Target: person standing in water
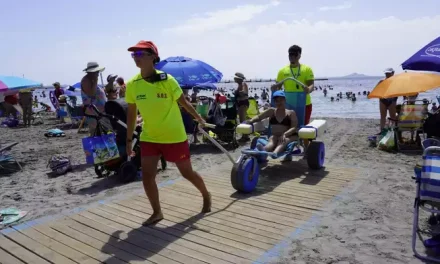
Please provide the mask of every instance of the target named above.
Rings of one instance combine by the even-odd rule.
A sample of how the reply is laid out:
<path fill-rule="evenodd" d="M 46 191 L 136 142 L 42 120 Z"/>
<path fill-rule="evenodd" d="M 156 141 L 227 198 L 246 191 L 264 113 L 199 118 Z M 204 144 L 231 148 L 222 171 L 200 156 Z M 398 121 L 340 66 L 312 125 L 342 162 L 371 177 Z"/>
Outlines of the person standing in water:
<path fill-rule="evenodd" d="M 249 93 L 247 84 L 245 81 L 245 76 L 241 73 L 236 72 L 234 77 L 234 81 L 238 84 L 237 88 L 234 93 L 237 106 L 238 110 L 239 119 L 240 123 L 242 123 L 246 121 L 247 111 L 249 107 L 249 98 L 248 93 Z M 242 135 L 241 141 L 245 141 L 249 140 L 249 136 L 247 135 Z"/>
<path fill-rule="evenodd" d="M 105 93 L 98 85 L 98 79 L 101 72 L 105 70 L 105 67 L 100 67 L 97 62 L 88 62 L 86 69 L 82 70 L 87 74 L 81 79 L 81 91 L 82 101 L 84 105 L 95 105 L 99 111 L 104 112 L 104 106 L 106 102 L 106 97 Z M 89 131 L 90 135 L 94 135 L 97 125 L 97 120 L 92 118 L 88 118 L 87 123 L 89 127 Z M 96 114 L 92 108 L 88 107 L 85 111 L 86 114 L 92 115 Z"/>
<path fill-rule="evenodd" d="M 202 213 L 211 212 L 211 197 L 201 176 L 193 170 L 190 158 L 189 146 L 181 113 L 178 103 L 195 118 L 201 127 L 206 123 L 186 99 L 178 83 L 173 76 L 155 69 L 155 64 L 160 61 L 158 49 L 153 42 L 143 40 L 128 49 L 136 65 L 141 71 L 127 83 L 125 100 L 128 104 L 127 123 L 127 155 L 134 155 L 131 147 L 133 138 L 132 139 L 138 109 L 144 122 L 140 140 L 142 176 L 144 189 L 154 212 L 142 225 L 150 225 L 158 222 L 163 219 L 156 180 L 157 165 L 161 156 L 170 162 L 174 162 L 183 177 L 192 183 L 201 193 L 203 197 Z"/>

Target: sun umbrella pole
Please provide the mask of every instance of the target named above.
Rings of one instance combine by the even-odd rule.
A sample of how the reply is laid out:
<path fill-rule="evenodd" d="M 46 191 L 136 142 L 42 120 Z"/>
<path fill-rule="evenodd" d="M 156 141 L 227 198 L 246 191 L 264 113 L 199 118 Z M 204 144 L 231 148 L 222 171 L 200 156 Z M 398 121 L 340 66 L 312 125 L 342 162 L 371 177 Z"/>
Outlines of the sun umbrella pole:
<path fill-rule="evenodd" d="M 102 86 L 104 87 L 103 76 L 102 77 L 102 72 L 100 72 L 100 77 Z"/>

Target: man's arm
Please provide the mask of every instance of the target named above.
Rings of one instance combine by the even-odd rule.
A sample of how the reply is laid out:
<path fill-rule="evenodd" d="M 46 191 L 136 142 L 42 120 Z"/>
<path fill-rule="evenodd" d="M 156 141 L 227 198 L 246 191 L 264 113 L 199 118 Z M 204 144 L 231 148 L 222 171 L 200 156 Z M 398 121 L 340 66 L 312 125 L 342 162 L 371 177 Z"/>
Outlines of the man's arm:
<path fill-rule="evenodd" d="M 248 122 L 248 123 L 252 124 L 260 121 L 272 116 L 274 113 L 275 108 L 269 108 L 259 115 L 250 119 Z"/>
<path fill-rule="evenodd" d="M 308 94 L 313 92 L 314 90 L 314 74 L 312 69 L 308 67 L 307 68 L 306 77 L 306 81 L 305 85 L 308 86 L 304 88 L 304 91 Z"/>
<path fill-rule="evenodd" d="M 283 83 L 279 83 L 281 84 L 275 84 L 271 86 L 271 91 L 273 92 L 279 90 L 281 90 Z M 283 77 L 283 72 L 281 69 L 278 73 L 276 80 L 277 83 L 281 81 Z"/>
<path fill-rule="evenodd" d="M 284 134 L 285 137 L 289 137 L 293 135 L 296 132 L 298 124 L 298 120 L 295 112 L 293 111 L 291 111 L 291 113 L 289 115 L 291 123 L 291 126 Z"/>

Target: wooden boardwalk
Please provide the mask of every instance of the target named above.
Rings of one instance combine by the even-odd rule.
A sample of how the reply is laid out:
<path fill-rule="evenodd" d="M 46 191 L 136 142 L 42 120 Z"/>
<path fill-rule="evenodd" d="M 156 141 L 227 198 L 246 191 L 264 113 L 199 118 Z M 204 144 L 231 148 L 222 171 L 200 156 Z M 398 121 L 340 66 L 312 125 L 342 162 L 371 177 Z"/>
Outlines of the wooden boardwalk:
<path fill-rule="evenodd" d="M 230 185 L 230 166 L 221 167 L 214 173 L 202 173 L 213 198 L 213 212 L 204 216 L 199 214 L 202 198 L 193 186 L 184 180 L 178 180 L 171 184 L 160 189 L 161 201 L 166 219 L 153 227 L 144 227 L 140 224 L 148 217 L 151 211 L 147 198 L 143 195 L 136 195 L 125 200 L 103 203 L 96 207 L 49 221 L 34 221 L 4 230 L 0 236 L 0 263 L 7 263 L 150 263 L 220 263 L 224 264 L 237 263 L 255 263 L 263 255 L 308 221 L 314 213 L 322 209 L 324 205 L 342 190 L 357 174 L 355 169 L 328 167 L 323 171 L 309 172 L 305 166 L 296 162 L 284 165 L 272 164 L 263 170 L 257 191 L 248 195 L 237 194 Z"/>

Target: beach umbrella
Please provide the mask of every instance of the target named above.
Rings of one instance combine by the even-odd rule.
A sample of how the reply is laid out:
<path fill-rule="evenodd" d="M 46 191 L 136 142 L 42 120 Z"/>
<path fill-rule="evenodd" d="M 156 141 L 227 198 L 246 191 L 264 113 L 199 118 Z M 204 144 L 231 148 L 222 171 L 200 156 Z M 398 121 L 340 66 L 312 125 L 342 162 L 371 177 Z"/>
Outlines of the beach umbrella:
<path fill-rule="evenodd" d="M 184 89 L 192 88 L 196 85 L 203 83 L 215 83 L 219 82 L 223 78 L 223 74 L 211 66 L 206 63 L 202 61 L 189 58 L 187 57 L 179 56 L 177 57 L 170 57 L 166 59 L 161 61 L 155 65 L 156 69 L 163 71 L 171 75 L 176 79 L 180 86 Z"/>
<path fill-rule="evenodd" d="M 198 84 L 193 87 L 194 88 L 196 88 L 202 90 L 217 90 L 217 87 L 212 83 L 200 83 L 202 84 Z"/>
<path fill-rule="evenodd" d="M 429 71 L 440 72 L 440 37 L 438 37 L 420 50 L 404 62 L 402 65 L 403 70 L 425 71 Z"/>
<path fill-rule="evenodd" d="M 42 83 L 37 82 L 27 79 L 19 77 L 13 76 L 4 76 L 0 75 L 0 93 L 6 93 L 18 91 L 23 89 L 38 88 L 43 87 Z"/>
<path fill-rule="evenodd" d="M 403 96 L 409 96 L 420 93 L 425 92 L 429 90 L 435 89 L 440 87 L 440 74 L 429 73 L 411 72 L 407 72 L 395 75 L 380 82 L 372 91 L 368 96 L 369 99 L 374 98 L 389 98 Z"/>

